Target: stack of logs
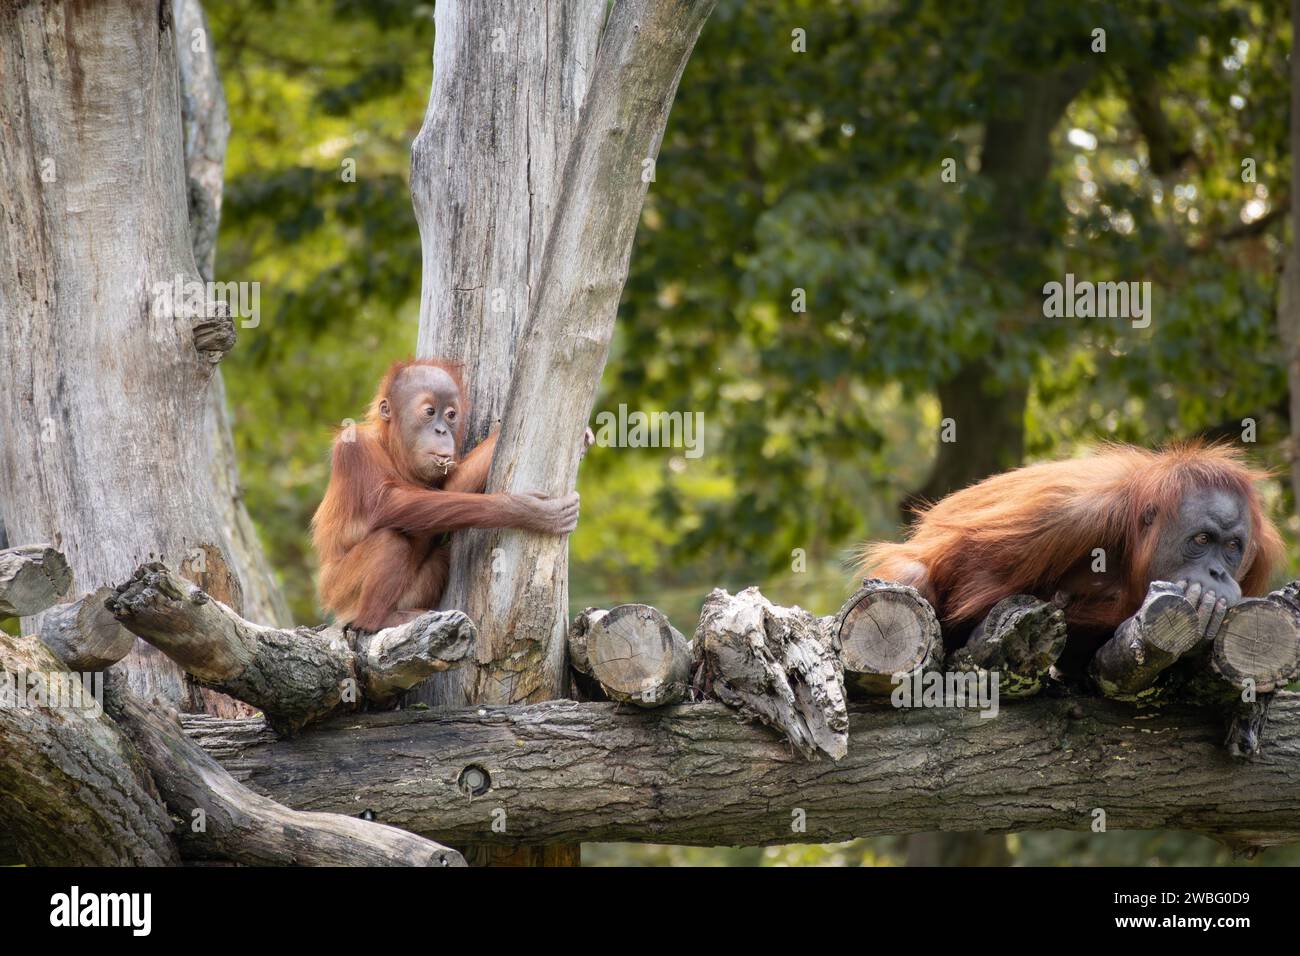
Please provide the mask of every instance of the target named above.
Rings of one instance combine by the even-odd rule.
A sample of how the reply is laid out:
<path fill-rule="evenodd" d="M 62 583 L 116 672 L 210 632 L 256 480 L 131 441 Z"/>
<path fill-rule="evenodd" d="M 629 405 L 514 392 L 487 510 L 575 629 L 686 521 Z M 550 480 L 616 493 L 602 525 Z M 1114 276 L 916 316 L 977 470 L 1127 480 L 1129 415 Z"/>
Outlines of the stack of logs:
<path fill-rule="evenodd" d="M 658 609 L 637 604 L 583 611 L 570 629 L 569 647 L 577 691 L 586 699 L 605 699 L 652 708 L 690 699 L 716 698 L 779 730 L 807 758 L 823 753 L 837 760 L 846 753 L 848 722 L 845 692 L 867 699 L 890 697 L 901 684 L 920 686 L 926 675 L 950 671 L 997 674 L 1000 697 L 1011 699 L 1032 696 L 1059 677 L 1052 668 L 1065 637 L 1062 619 L 1048 604 L 1019 596 L 1005 600 L 990 613 L 987 631 L 1002 636 L 946 654 L 939 621 L 929 603 L 913 588 L 892 582 L 868 579 L 834 617 L 819 618 L 802 609 L 774 606 L 754 587 L 733 595 L 716 588 L 706 600 L 693 642 L 688 642 Z M 1230 714 L 1228 748 L 1241 757 L 1255 755 L 1270 694 L 1300 676 L 1300 583 L 1293 583 L 1263 598 L 1246 600 L 1230 610 L 1213 639 L 1206 641 L 1195 629 L 1190 606 L 1179 594 L 1157 594 L 1097 655 L 1088 676 L 1089 689 L 1111 698 L 1156 705 L 1173 696 L 1225 706 Z M 1189 666 L 1165 671 L 1178 658 Z"/>
<path fill-rule="evenodd" d="M 870 579 L 833 618 L 772 604 L 755 588 L 709 594 L 690 642 L 655 608 L 635 604 L 582 612 L 573 623 L 568 640 L 577 694 L 647 709 L 690 700 L 715 699 L 779 731 L 803 757 L 841 759 L 848 753 L 848 694 L 879 699 L 938 674 L 946 706 L 954 673 L 998 675 L 1001 697 L 1028 696 L 1058 683 L 1052 665 L 1066 635 L 1059 607 L 1024 597 L 1009 598 L 991 611 L 980 639 L 948 654 L 933 610 L 916 590 L 900 584 Z M 382 861 L 448 865 L 464 863 L 455 851 L 391 827 L 336 814 L 298 813 L 244 788 L 155 704 L 142 702 L 121 680 L 109 680 L 105 713 L 77 720 L 52 709 L 0 707 L 0 833 L 18 833 L 15 848 L 25 860 L 160 863 L 186 859 L 221 859 L 249 863 Z M 254 624 L 159 563 L 143 565 L 125 582 L 54 604 L 72 586 L 66 560 L 48 545 L 0 551 L 0 617 L 41 615 L 35 639 L 0 636 L 0 670 L 8 674 L 61 671 L 99 672 L 121 661 L 139 637 L 161 651 L 199 684 L 260 709 L 272 731 L 285 737 L 329 716 L 396 706 L 402 692 L 433 672 L 471 660 L 477 629 L 460 611 L 428 612 L 408 624 L 369 635 L 335 627 L 272 628 Z M 1092 691 L 1149 705 L 1176 694 L 1229 706 L 1230 748 L 1253 755 L 1270 695 L 1300 673 L 1300 582 L 1231 608 L 1211 640 L 1200 635 L 1186 599 L 1155 586 L 1143 607 L 1095 657 L 1088 677 Z M 89 790 L 76 782 L 93 778 L 115 782 L 81 818 L 74 813 Z M 200 810 L 208 825 L 201 833 L 181 824 Z"/>
<path fill-rule="evenodd" d="M 243 786 L 184 732 L 164 701 L 143 701 L 115 668 L 97 676 L 125 657 L 138 636 L 164 652 L 202 685 L 227 693 L 261 710 L 272 729 L 285 736 L 331 714 L 391 705 L 401 693 L 433 672 L 461 663 L 473 650 L 477 629 L 460 611 L 430 612 L 404 625 L 367 635 L 332 627 L 279 629 L 252 624 L 161 564 L 146 564 L 117 588 L 101 588 L 56 604 L 73 584 L 66 558 L 47 544 L 0 551 L 0 618 L 41 616 L 34 637 L 0 637 L 0 861 L 50 865 L 170 865 L 185 861 L 225 861 L 254 865 L 384 865 L 465 866 L 461 853 L 415 834 L 345 814 L 295 811 Z M 47 694 L 74 681 L 77 689 L 70 704 L 31 703 L 31 693 Z"/>

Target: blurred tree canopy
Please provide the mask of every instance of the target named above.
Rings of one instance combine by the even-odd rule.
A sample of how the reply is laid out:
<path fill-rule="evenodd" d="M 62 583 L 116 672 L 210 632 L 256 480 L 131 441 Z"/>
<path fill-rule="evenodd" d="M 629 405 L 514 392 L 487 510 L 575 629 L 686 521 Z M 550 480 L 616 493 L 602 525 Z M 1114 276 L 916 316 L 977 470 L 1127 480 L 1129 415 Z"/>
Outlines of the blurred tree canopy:
<path fill-rule="evenodd" d="M 694 460 L 667 449 L 594 449 L 582 467 L 583 519 L 572 541 L 574 606 L 641 600 L 663 607 L 689 635 L 707 589 L 761 583 L 772 599 L 831 614 L 850 590 L 844 554 L 865 537 L 898 534 L 900 501 L 935 496 L 1021 460 L 1073 454 L 1102 439 L 1154 444 L 1201 434 L 1241 442 L 1244 418 L 1256 422 L 1255 459 L 1283 469 L 1287 385 L 1274 321 L 1288 196 L 1288 56 L 1290 36 L 1285 4 L 1228 0 L 1105 3 L 1056 0 L 720 0 L 682 80 L 640 226 L 614 344 L 596 407 L 705 412 L 704 456 Z M 415 347 L 421 250 L 407 186 L 410 144 L 422 120 L 431 78 L 432 5 L 370 0 L 233 0 L 208 9 L 233 121 L 217 278 L 262 283 L 262 319 L 224 363 L 248 503 L 299 620 L 318 620 L 307 525 L 327 481 L 330 429 L 361 415 L 382 368 Z M 1044 318 L 1042 285 L 1069 272 L 1080 280 L 1152 283 L 1152 321 Z M 1280 482 L 1269 499 L 1295 542 L 1295 505 Z M 938 441 L 943 417 L 957 421 L 956 444 Z M 889 856 L 875 844 L 836 861 Z M 1130 844 L 1131 863 L 1150 851 L 1152 837 Z"/>

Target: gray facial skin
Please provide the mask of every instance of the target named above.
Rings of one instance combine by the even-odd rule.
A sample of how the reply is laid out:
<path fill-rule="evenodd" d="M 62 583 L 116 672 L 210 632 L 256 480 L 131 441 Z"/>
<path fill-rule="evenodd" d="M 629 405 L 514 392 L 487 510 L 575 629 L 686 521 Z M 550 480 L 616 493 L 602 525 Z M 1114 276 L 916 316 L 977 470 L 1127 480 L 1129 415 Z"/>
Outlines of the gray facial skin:
<path fill-rule="evenodd" d="M 1178 513 L 1165 528 L 1157 545 L 1150 571 L 1151 580 L 1186 583 L 1189 588 L 1199 585 L 1200 592 L 1212 592 L 1229 607 L 1238 603 L 1243 596 L 1237 579 L 1250 536 L 1249 517 L 1245 502 L 1231 492 L 1206 488 L 1188 495 L 1181 503 Z"/>
<path fill-rule="evenodd" d="M 396 419 L 402 444 L 407 451 L 413 467 L 422 480 L 431 483 L 445 476 L 455 466 L 457 418 L 460 413 L 461 398 L 455 382 L 445 370 L 436 367 L 415 365 L 405 370 L 393 385 L 392 394 L 380 405 L 380 414 L 386 420 Z"/>

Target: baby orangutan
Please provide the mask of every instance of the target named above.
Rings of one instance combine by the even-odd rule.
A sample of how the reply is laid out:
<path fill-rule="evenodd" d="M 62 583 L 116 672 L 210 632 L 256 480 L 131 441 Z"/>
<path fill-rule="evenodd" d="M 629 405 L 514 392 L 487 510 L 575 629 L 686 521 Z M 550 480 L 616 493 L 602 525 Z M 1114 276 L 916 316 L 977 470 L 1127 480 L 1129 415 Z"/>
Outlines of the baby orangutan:
<path fill-rule="evenodd" d="M 484 493 L 496 443 L 495 432 L 462 459 L 467 412 L 464 391 L 451 366 L 437 359 L 397 362 L 382 379 L 365 421 L 334 440 L 329 488 L 313 519 L 313 541 L 320 558 L 319 589 L 322 603 L 343 623 L 371 631 L 408 621 L 425 610 L 437 608 L 449 575 L 450 533 L 467 528 L 515 528 L 561 536 L 575 530 L 580 502 L 576 492 L 552 498 L 537 492 L 522 494 Z"/>

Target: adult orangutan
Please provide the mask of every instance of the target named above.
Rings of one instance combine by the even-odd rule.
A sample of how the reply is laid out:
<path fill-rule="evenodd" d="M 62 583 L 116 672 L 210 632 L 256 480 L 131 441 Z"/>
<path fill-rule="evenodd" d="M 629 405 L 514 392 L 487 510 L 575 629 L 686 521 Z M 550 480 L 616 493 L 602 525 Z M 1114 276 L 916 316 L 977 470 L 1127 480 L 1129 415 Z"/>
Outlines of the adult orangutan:
<path fill-rule="evenodd" d="M 380 382 L 365 422 L 339 434 L 333 445 L 330 484 L 312 522 L 314 544 L 320 559 L 319 597 L 340 621 L 368 631 L 399 624 L 438 606 L 449 573 L 450 533 L 467 528 L 515 528 L 550 534 L 567 534 L 577 526 L 579 495 L 484 494 L 497 437 L 494 433 L 461 460 L 467 412 L 464 389 L 451 365 L 435 358 L 394 363 Z"/>
<path fill-rule="evenodd" d="M 1158 452 L 1122 445 L 1106 446 L 1089 457 L 1028 466 L 981 481 L 919 511 L 918 521 L 905 543 L 877 543 L 864 549 L 861 567 L 867 575 L 912 585 L 936 608 L 949 650 L 1005 640 L 1012 630 L 1041 635 L 1043 655 L 1066 672 L 1078 671 L 1115 632 L 1159 594 L 1177 590 L 1195 607 L 1200 633 L 1213 637 L 1227 609 L 1246 596 L 1261 595 L 1282 556 L 1282 540 L 1263 510 L 1254 484 L 1266 475 L 1247 466 L 1238 453 L 1228 447 L 1189 443 Z"/>

